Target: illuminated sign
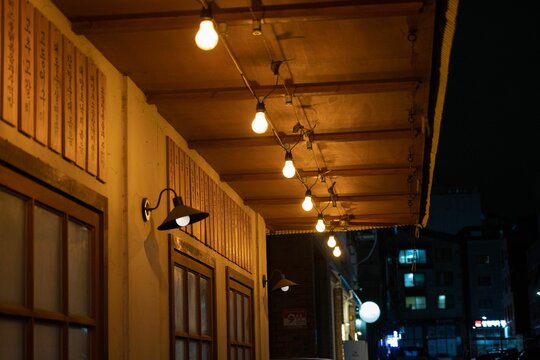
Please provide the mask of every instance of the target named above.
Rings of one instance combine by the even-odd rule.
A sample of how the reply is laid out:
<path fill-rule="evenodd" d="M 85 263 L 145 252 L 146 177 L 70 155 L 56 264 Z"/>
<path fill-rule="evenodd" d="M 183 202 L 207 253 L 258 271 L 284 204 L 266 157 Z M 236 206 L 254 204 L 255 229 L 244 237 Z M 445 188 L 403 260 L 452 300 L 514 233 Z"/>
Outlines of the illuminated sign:
<path fill-rule="evenodd" d="M 474 323 L 474 327 L 479 328 L 502 327 L 506 327 L 507 323 L 506 320 L 475 320 Z"/>
<path fill-rule="evenodd" d="M 387 335 L 386 340 L 386 342 L 387 346 L 394 347 L 394 348 L 399 346 L 399 340 L 401 340 L 401 334 L 397 334 L 399 333 L 396 331 L 394 331 L 392 335 Z"/>

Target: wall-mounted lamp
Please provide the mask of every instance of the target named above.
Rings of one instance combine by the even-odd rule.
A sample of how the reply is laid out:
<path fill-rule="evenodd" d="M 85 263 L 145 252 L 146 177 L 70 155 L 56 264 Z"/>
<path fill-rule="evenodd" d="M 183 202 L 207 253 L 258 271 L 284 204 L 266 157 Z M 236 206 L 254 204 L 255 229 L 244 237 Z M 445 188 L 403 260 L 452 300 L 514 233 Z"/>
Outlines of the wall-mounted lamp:
<path fill-rule="evenodd" d="M 195 42 L 199 48 L 206 51 L 211 50 L 216 47 L 218 40 L 218 35 L 214 27 L 213 18 L 212 13 L 210 7 L 206 8 L 203 8 L 201 12 L 201 20 L 200 24 L 199 29 L 195 37 Z"/>
<path fill-rule="evenodd" d="M 266 119 L 265 110 L 266 112 L 264 101 L 258 101 L 256 107 L 256 113 L 251 125 L 254 132 L 258 134 L 262 134 L 266 132 L 268 128 L 268 123 Z"/>
<path fill-rule="evenodd" d="M 310 189 L 307 189 L 305 194 L 305 198 L 302 204 L 302 207 L 304 211 L 311 211 L 313 208 L 312 196 L 311 191 Z"/>
<path fill-rule="evenodd" d="M 286 150 L 285 160 L 285 164 L 282 170 L 283 175 L 287 178 L 292 178 L 295 176 L 296 172 L 293 162 L 292 152 L 290 150 Z"/>
<path fill-rule="evenodd" d="M 319 232 L 323 232 L 326 228 L 326 226 L 324 222 L 324 218 L 322 213 L 319 213 L 318 215 L 318 219 L 316 225 L 316 230 Z"/>
<path fill-rule="evenodd" d="M 184 205 L 181 196 L 180 198 L 172 188 L 165 188 L 160 192 L 157 204 L 155 207 L 151 207 L 147 197 L 142 199 L 142 217 L 145 222 L 149 220 L 151 215 L 151 212 L 159 207 L 162 194 L 166 191 L 170 191 L 174 194 L 173 203 L 174 207 L 160 226 L 158 226 L 158 230 L 170 230 L 189 225 L 202 220 L 208 217 L 210 213 L 203 212 L 193 208 Z"/>
<path fill-rule="evenodd" d="M 275 283 L 271 290 L 274 291 L 278 289 L 280 289 L 284 292 L 288 291 L 291 286 L 295 286 L 299 284 L 287 279 L 283 273 L 279 270 L 275 269 L 272 273 L 269 279 L 268 280 L 265 274 L 263 274 L 262 278 L 262 282 L 263 288 L 265 288 L 267 284 L 272 278 L 273 276 L 276 272 L 280 274 L 281 278 Z"/>

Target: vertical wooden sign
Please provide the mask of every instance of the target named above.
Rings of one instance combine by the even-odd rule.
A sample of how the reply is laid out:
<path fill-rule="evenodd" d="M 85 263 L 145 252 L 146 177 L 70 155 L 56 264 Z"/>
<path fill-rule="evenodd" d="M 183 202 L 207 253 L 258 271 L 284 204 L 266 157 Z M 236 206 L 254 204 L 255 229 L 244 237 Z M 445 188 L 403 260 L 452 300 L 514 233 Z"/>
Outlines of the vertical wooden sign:
<path fill-rule="evenodd" d="M 2 27 L 3 36 L 2 47 L 2 56 L 1 60 L 2 66 L 1 76 L 2 86 L 2 96 L 1 119 L 13 126 L 17 125 L 18 117 L 19 68 L 19 1 L 15 0 L 3 0 Z"/>
<path fill-rule="evenodd" d="M 106 81 L 106 77 L 102 72 L 98 70 L 98 96 L 98 108 L 97 112 L 98 120 L 98 172 L 97 176 L 100 181 L 105 182 L 107 178 L 106 163 L 106 130 L 105 113 L 106 105 L 105 101 Z"/>
<path fill-rule="evenodd" d="M 97 175 L 97 166 L 98 152 L 97 139 L 98 135 L 97 126 L 97 69 L 94 63 L 89 58 L 88 62 L 87 77 L 87 86 L 88 90 L 87 103 L 87 121 L 87 172 L 94 176 Z"/>
<path fill-rule="evenodd" d="M 34 9 L 32 4 L 27 0 L 22 0 L 21 7 L 21 13 L 20 32 L 21 36 L 20 77 L 21 84 L 20 91 L 20 105 L 19 130 L 26 135 L 33 137 L 35 129 L 34 126 L 34 99 L 35 94 L 34 73 Z"/>
<path fill-rule="evenodd" d="M 63 105 L 62 101 L 63 97 L 62 90 L 62 47 L 62 36 L 59 30 L 52 24 L 50 24 L 50 45 L 49 49 L 50 53 L 50 66 L 49 64 L 50 74 L 49 81 L 50 85 L 49 96 L 50 100 L 49 125 L 49 145 L 50 149 L 58 153 L 62 153 L 62 113 Z"/>
<path fill-rule="evenodd" d="M 186 206 L 191 206 L 191 187 L 190 164 L 190 160 L 189 156 L 185 153 L 184 154 L 184 168 L 183 172 L 184 180 L 185 198 L 183 199 Z M 192 234 L 192 229 L 191 225 L 189 225 L 184 229 L 190 234 Z"/>
<path fill-rule="evenodd" d="M 190 172 L 191 194 L 191 201 L 189 206 L 199 209 L 197 207 L 198 177 L 198 167 L 194 160 L 190 158 Z M 196 238 L 200 240 L 200 221 L 191 225 L 191 234 Z"/>
<path fill-rule="evenodd" d="M 75 161 L 76 157 L 76 136 L 75 113 L 75 50 L 74 46 L 67 38 L 63 37 L 63 117 L 63 155 L 67 160 Z"/>
<path fill-rule="evenodd" d="M 87 87 L 87 61 L 86 57 L 79 49 L 75 49 L 75 79 L 76 85 L 75 90 L 76 98 L 76 109 L 75 113 L 76 117 L 76 165 L 84 169 L 86 168 L 87 136 L 87 98 L 88 94 Z"/>
<path fill-rule="evenodd" d="M 204 212 L 208 212 L 206 208 L 206 195 L 207 193 L 205 183 L 205 177 L 206 175 L 202 168 L 199 167 L 199 184 L 200 202 L 199 200 L 200 207 L 199 209 Z M 207 244 L 206 233 L 206 227 L 207 219 L 201 221 L 200 229 L 201 235 L 201 241 L 205 244 Z"/>
<path fill-rule="evenodd" d="M 50 75 L 49 68 L 50 61 L 49 50 L 49 21 L 35 8 L 34 18 L 35 22 L 35 102 L 35 140 L 44 145 L 48 145 L 49 111 L 49 96 L 50 98 L 49 79 Z"/>

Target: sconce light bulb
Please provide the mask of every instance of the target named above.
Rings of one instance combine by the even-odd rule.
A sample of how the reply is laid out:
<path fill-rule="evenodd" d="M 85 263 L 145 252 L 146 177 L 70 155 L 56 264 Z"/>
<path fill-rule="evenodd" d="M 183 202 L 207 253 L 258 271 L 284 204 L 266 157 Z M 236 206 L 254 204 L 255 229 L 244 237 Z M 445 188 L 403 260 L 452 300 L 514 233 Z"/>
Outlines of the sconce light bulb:
<path fill-rule="evenodd" d="M 264 111 L 257 111 L 253 121 L 252 122 L 251 126 L 253 131 L 258 134 L 262 134 L 265 133 L 268 127 L 268 123 L 266 119 Z"/>
<path fill-rule="evenodd" d="M 310 190 L 307 190 L 306 193 L 305 198 L 302 204 L 302 207 L 304 211 L 311 211 L 313 208 L 313 204 Z"/>
<path fill-rule="evenodd" d="M 335 238 L 334 235 L 330 235 L 327 241 L 327 245 L 331 248 L 332 248 L 336 247 L 337 243 Z"/>
<path fill-rule="evenodd" d="M 333 251 L 333 256 L 337 258 L 338 257 L 340 257 L 341 253 L 340 247 L 338 246 L 336 246 Z"/>
<path fill-rule="evenodd" d="M 187 226 L 190 222 L 190 217 L 188 216 L 185 216 L 178 218 L 175 220 L 179 227 Z"/>
<path fill-rule="evenodd" d="M 289 286 L 283 286 L 285 287 L 281 287 L 281 289 L 283 292 L 287 292 L 289 290 Z"/>
<path fill-rule="evenodd" d="M 316 225 L 316 229 L 318 232 L 322 232 L 324 231 L 326 227 L 324 221 L 325 220 L 321 217 L 319 217 L 317 222 Z"/>
<path fill-rule="evenodd" d="M 200 24 L 199 29 L 195 37 L 196 45 L 201 49 L 206 51 L 211 50 L 216 47 L 218 40 L 218 35 L 214 27 L 213 21 L 207 18 L 203 18 Z"/>

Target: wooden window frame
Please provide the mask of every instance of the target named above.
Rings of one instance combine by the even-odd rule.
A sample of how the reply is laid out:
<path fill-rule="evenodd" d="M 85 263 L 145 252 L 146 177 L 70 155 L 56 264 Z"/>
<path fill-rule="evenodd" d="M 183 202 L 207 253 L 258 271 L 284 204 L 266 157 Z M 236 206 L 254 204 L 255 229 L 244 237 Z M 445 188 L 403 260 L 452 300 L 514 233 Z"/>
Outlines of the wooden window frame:
<path fill-rule="evenodd" d="M 0 157 L 0 183 L 3 190 L 25 201 L 27 230 L 25 236 L 25 266 L 24 285 L 25 293 L 23 305 L 0 305 L 0 314 L 23 321 L 25 325 L 24 339 L 26 346 L 26 358 L 30 359 L 34 358 L 33 342 L 35 324 L 42 323 L 57 324 L 60 328 L 61 341 L 59 350 L 63 358 L 68 358 L 69 345 L 67 340 L 70 327 L 87 327 L 92 329 L 89 339 L 90 360 L 108 359 L 107 324 L 106 316 L 107 312 L 106 301 L 107 297 L 105 215 L 108 202 L 105 198 L 64 176 L 60 176 L 54 169 L 40 161 L 4 143 L 0 143 L 0 150 L 5 150 L 5 157 Z M 39 206 L 60 216 L 62 220 L 61 269 L 68 263 L 67 243 L 68 221 L 90 225 L 93 233 L 91 252 L 89 263 L 91 267 L 90 280 L 91 303 L 88 316 L 69 315 L 69 311 L 67 283 L 69 274 L 65 271 L 61 271 L 61 291 L 60 295 L 61 305 L 59 312 L 34 308 L 34 276 L 33 215 L 35 206 Z M 15 159 L 26 158 L 23 167 L 32 170 L 32 174 L 15 167 L 4 160 L 11 157 Z M 83 199 L 79 199 L 60 189 L 71 188 L 75 194 L 80 189 Z"/>
<path fill-rule="evenodd" d="M 227 358 L 230 357 L 231 346 L 247 348 L 248 346 L 250 349 L 250 359 L 255 359 L 255 342 L 254 331 L 255 327 L 254 310 L 254 281 L 251 279 L 230 267 L 226 267 L 226 296 L 227 318 Z M 232 341 L 230 330 L 231 317 L 229 312 L 230 290 L 240 293 L 248 297 L 249 306 L 248 313 L 250 318 L 249 327 L 249 341 L 243 342 Z M 236 330 L 237 325 L 236 318 L 234 320 L 234 326 Z M 234 309 L 235 313 L 237 308 L 235 305 Z"/>
<path fill-rule="evenodd" d="M 179 238 L 169 234 L 169 287 L 170 335 L 170 358 L 175 359 L 175 344 L 178 337 L 187 340 L 186 345 L 186 351 L 189 355 L 189 341 L 194 340 L 205 341 L 210 343 L 209 359 L 217 359 L 216 315 L 215 313 L 216 305 L 215 259 L 205 255 L 186 242 L 182 242 Z M 184 317 L 186 332 L 176 332 L 174 273 L 175 264 L 179 264 L 184 268 L 203 275 L 209 279 L 208 284 L 209 297 L 208 302 L 210 308 L 208 312 L 208 316 L 209 336 L 194 336 L 189 334 L 189 319 L 187 315 L 189 310 L 186 301 L 184 309 L 185 312 Z M 201 318 L 199 310 L 197 316 L 198 320 L 197 326 L 200 333 Z M 184 284 L 185 293 L 187 294 L 187 275 Z M 197 295 L 199 309 L 200 309 L 200 290 Z M 199 352 L 199 360 L 201 357 L 201 352 Z"/>

